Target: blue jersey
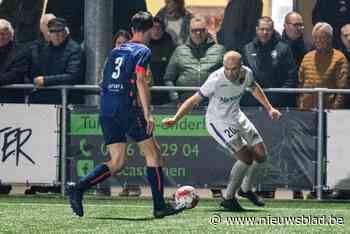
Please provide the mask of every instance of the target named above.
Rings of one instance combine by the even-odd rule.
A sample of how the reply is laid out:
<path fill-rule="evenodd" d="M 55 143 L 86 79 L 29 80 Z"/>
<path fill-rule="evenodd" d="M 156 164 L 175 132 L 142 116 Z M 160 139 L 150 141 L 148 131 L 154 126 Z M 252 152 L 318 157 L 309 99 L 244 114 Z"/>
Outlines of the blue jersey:
<path fill-rule="evenodd" d="M 113 49 L 110 54 L 103 73 L 103 79 L 101 85 L 102 90 L 101 95 L 101 115 L 113 115 L 117 113 L 125 114 L 126 117 L 133 106 L 137 106 L 137 98 L 136 75 L 138 73 L 144 73 L 149 62 L 151 53 L 149 48 L 142 44 L 131 42 L 123 43 L 121 48 Z"/>

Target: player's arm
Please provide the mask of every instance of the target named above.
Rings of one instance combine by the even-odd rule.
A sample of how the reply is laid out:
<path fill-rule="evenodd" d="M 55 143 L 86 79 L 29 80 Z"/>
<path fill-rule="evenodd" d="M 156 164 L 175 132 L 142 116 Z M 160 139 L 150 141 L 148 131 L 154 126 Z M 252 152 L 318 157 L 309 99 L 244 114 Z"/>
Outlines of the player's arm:
<path fill-rule="evenodd" d="M 252 84 L 251 88 L 251 92 L 254 97 L 263 105 L 269 114 L 271 118 L 271 119 L 275 120 L 280 118 L 281 114 L 277 109 L 273 108 L 273 107 L 266 96 L 259 84 L 258 84 L 254 81 Z"/>
<path fill-rule="evenodd" d="M 136 82 L 137 87 L 140 100 L 143 109 L 144 115 L 144 117 L 147 123 L 147 133 L 150 134 L 153 130 L 154 126 L 154 122 L 150 109 L 150 90 L 148 84 L 146 80 L 146 72 L 140 71 L 139 70 L 136 74 L 137 77 Z"/>
<path fill-rule="evenodd" d="M 196 93 L 185 101 L 179 108 L 176 114 L 171 118 L 167 118 L 162 120 L 162 124 L 166 126 L 167 127 L 169 127 L 173 125 L 178 121 L 195 106 L 199 104 L 203 99 L 203 98 L 198 92 Z"/>

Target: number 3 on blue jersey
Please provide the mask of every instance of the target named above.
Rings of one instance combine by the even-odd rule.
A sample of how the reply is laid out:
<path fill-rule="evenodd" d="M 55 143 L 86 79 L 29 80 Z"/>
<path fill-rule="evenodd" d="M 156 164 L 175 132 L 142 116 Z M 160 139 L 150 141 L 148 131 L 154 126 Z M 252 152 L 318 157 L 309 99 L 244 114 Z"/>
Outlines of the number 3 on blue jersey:
<path fill-rule="evenodd" d="M 123 57 L 117 57 L 115 60 L 115 66 L 114 70 L 112 74 L 112 78 L 114 79 L 118 79 L 120 75 L 120 72 L 121 66 L 123 62 Z"/>

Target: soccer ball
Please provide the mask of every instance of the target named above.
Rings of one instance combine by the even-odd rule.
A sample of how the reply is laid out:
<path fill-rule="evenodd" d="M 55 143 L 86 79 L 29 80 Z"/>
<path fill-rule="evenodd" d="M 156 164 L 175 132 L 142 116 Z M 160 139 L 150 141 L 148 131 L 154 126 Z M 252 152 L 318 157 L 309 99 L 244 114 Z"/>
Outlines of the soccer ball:
<path fill-rule="evenodd" d="M 175 196 L 175 203 L 177 208 L 184 208 L 191 209 L 195 207 L 198 203 L 199 201 L 199 197 L 195 190 L 195 188 L 191 186 L 182 186 L 176 191 Z"/>

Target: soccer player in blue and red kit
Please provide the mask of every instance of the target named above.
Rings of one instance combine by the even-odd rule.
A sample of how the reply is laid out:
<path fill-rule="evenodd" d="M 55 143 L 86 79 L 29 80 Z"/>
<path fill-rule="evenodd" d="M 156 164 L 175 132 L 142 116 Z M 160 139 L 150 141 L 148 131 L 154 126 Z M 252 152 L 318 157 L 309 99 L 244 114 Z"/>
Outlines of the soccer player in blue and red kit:
<path fill-rule="evenodd" d="M 132 17 L 131 23 L 133 36 L 130 42 L 126 42 L 119 48 L 112 50 L 106 63 L 103 75 L 100 112 L 100 118 L 104 139 L 110 154 L 110 161 L 99 165 L 89 174 L 68 190 L 70 204 L 73 211 L 76 215 L 80 216 L 84 215 L 83 207 L 82 203 L 84 191 L 103 181 L 112 175 L 116 174 L 122 170 L 125 164 L 127 136 L 134 140 L 143 151 L 146 160 L 147 168 L 147 175 L 150 185 L 153 197 L 154 209 L 153 214 L 155 218 L 161 218 L 181 212 L 184 209 L 177 209 L 164 201 L 163 192 L 163 173 L 160 164 L 160 159 L 158 154 L 152 137 L 152 133 L 154 128 L 154 121 L 150 111 L 150 93 L 148 85 L 145 79 L 146 72 L 146 68 L 149 62 L 151 54 L 150 49 L 144 45 L 150 40 L 150 32 L 153 25 L 153 19 L 151 14 L 147 12 L 139 12 Z"/>

